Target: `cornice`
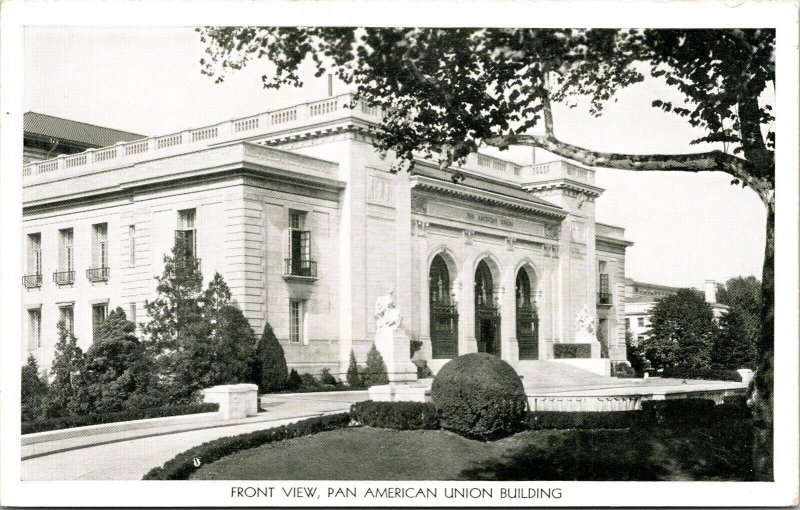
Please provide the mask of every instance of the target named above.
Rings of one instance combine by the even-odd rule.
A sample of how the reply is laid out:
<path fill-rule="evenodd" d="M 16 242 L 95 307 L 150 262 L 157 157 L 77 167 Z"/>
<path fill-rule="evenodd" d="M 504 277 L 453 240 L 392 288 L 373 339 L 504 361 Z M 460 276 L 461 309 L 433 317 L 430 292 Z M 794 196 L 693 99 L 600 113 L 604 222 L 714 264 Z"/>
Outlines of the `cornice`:
<path fill-rule="evenodd" d="M 593 197 L 599 197 L 605 190 L 602 188 L 589 184 L 566 178 L 559 178 L 561 179 L 556 179 L 532 183 L 525 183 L 522 185 L 523 189 L 539 191 L 554 189 L 565 189 L 585 193 Z"/>
<path fill-rule="evenodd" d="M 532 202 L 487 191 L 464 186 L 456 183 L 447 182 L 420 175 L 411 175 L 411 187 L 419 189 L 432 191 L 456 197 L 468 199 L 495 206 L 535 213 L 560 219 L 566 218 L 567 213 L 560 208 L 550 207 Z"/>

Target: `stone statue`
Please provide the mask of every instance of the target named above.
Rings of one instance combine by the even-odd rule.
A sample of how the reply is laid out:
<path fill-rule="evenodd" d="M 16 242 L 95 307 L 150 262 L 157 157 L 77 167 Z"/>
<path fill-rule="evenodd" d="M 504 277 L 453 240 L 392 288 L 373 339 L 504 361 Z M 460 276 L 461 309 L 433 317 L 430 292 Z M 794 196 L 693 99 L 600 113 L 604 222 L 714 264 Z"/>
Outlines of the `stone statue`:
<path fill-rule="evenodd" d="M 394 289 L 390 289 L 387 294 L 378 298 L 375 304 L 375 311 L 376 329 L 379 330 L 386 328 L 391 329 L 397 329 L 403 321 L 394 299 Z"/>
<path fill-rule="evenodd" d="M 592 319 L 588 312 L 588 307 L 584 306 L 582 310 L 576 313 L 576 317 L 577 333 L 580 334 L 582 333 L 587 334 L 594 336 L 595 329 L 594 324 L 594 319 Z"/>

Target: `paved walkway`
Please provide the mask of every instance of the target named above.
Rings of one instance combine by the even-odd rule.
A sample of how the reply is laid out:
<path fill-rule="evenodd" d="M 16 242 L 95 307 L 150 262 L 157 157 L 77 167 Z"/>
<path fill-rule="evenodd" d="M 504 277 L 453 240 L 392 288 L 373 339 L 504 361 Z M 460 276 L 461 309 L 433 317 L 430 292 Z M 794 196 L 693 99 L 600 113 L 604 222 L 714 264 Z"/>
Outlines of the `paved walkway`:
<path fill-rule="evenodd" d="M 153 467 L 161 465 L 182 451 L 211 440 L 281 425 L 306 417 L 346 411 L 352 403 L 368 399 L 367 391 L 343 393 L 272 395 L 262 398 L 262 405 L 268 410 L 263 415 L 270 421 L 265 421 L 260 413 L 258 421 L 175 433 L 165 430 L 149 429 L 147 436 L 84 447 L 64 445 L 75 449 L 51 453 L 22 461 L 21 480 L 138 480 Z"/>

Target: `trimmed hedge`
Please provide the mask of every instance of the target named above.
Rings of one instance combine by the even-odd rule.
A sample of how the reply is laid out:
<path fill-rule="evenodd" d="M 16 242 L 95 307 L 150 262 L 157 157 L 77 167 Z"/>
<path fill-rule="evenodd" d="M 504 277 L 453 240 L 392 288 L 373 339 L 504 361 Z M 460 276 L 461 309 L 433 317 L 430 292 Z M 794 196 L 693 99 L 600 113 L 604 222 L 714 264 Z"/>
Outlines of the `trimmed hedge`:
<path fill-rule="evenodd" d="M 664 369 L 660 375 L 665 378 L 688 379 L 711 380 L 725 381 L 742 382 L 741 376 L 736 370 L 722 369 L 691 369 L 679 367 L 672 367 Z"/>
<path fill-rule="evenodd" d="M 711 423 L 716 416 L 715 409 L 715 404 L 713 400 L 693 398 L 678 399 L 657 401 L 646 401 L 642 403 L 642 410 L 646 424 L 653 425 L 694 425 Z"/>
<path fill-rule="evenodd" d="M 265 444 L 347 427 L 350 422 L 350 413 L 339 413 L 331 415 L 315 417 L 290 424 L 210 441 L 180 453 L 160 467 L 153 468 L 144 476 L 142 480 L 187 480 L 191 474 L 201 466 L 215 461 L 221 458 L 236 452 L 261 446 Z M 197 459 L 199 465 L 194 465 Z"/>
<path fill-rule="evenodd" d="M 531 430 L 556 429 L 614 429 L 629 428 L 640 424 L 644 418 L 644 414 L 639 410 L 626 411 L 582 412 L 560 411 L 532 411 L 527 413 L 525 420 L 526 427 Z"/>
<path fill-rule="evenodd" d="M 554 344 L 553 347 L 554 359 L 576 359 L 591 358 L 591 344 L 569 343 L 567 344 Z"/>
<path fill-rule="evenodd" d="M 436 409 L 431 403 L 415 402 L 377 402 L 372 400 L 354 403 L 350 409 L 350 415 L 353 420 L 361 424 L 373 427 L 403 430 L 416 430 L 421 429 L 432 430 L 439 429 L 440 425 Z"/>
<path fill-rule="evenodd" d="M 131 410 L 111 413 L 68 416 L 43 420 L 28 421 L 22 423 L 22 434 L 26 434 L 93 425 L 154 418 L 213 412 L 219 411 L 219 405 L 215 403 L 203 403 L 199 404 L 193 404 Z"/>
<path fill-rule="evenodd" d="M 454 358 L 443 366 L 433 380 L 431 391 L 431 399 L 437 410 L 442 428 L 452 431 L 464 436 L 486 440 L 498 438 L 515 432 L 522 427 L 528 406 L 527 396 L 519 376 L 508 363 L 495 356 L 484 353 L 471 353 Z"/>

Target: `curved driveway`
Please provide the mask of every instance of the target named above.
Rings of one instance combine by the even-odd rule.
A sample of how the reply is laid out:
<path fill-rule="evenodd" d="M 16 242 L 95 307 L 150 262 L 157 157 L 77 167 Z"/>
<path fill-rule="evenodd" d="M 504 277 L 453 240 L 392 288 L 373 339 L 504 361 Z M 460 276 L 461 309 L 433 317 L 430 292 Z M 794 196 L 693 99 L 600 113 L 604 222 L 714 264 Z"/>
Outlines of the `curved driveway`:
<path fill-rule="evenodd" d="M 312 394 L 270 395 L 262 398 L 262 404 L 275 419 L 264 421 L 138 438 L 65 451 L 22 460 L 21 480 L 140 480 L 145 473 L 155 466 L 159 466 L 179 453 L 210 440 L 272 427 L 292 422 L 307 417 L 349 410 L 351 403 L 368 399 L 368 393 L 359 392 Z"/>

